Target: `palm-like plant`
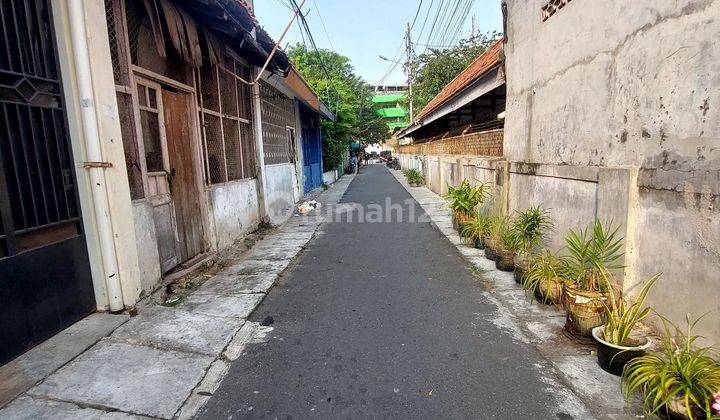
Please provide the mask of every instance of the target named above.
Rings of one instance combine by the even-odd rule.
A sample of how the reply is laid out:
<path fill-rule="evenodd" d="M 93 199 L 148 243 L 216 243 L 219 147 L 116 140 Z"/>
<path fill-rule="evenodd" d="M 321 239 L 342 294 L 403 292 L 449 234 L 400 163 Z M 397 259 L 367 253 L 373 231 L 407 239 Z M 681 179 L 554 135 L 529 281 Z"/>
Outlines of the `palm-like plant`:
<path fill-rule="evenodd" d="M 484 183 L 480 183 L 474 186 L 467 180 L 463 180 L 459 186 L 457 187 L 448 186 L 448 194 L 444 197 L 450 201 L 450 206 L 453 211 L 464 215 L 470 215 L 474 214 L 478 205 L 484 202 L 489 193 L 489 185 Z"/>
<path fill-rule="evenodd" d="M 533 261 L 528 271 L 525 276 L 522 284 L 523 288 L 533 295 L 537 292 L 541 295 L 544 303 L 548 303 L 551 300 L 553 288 L 557 287 L 563 283 L 567 277 L 568 273 L 566 259 L 550 250 L 546 250 L 544 254 L 538 255 Z"/>
<path fill-rule="evenodd" d="M 619 234 L 619 226 L 613 229 L 604 227 L 600 220 L 596 220 L 590 227 L 577 232 L 571 229 L 565 239 L 567 249 L 569 253 L 568 265 L 569 273 L 580 289 L 588 291 L 606 291 L 608 287 L 608 282 L 604 282 L 605 273 L 625 267 L 617 261 L 624 256 L 623 239 Z"/>
<path fill-rule="evenodd" d="M 421 184 L 425 181 L 424 177 L 420 171 L 416 169 L 409 169 L 405 171 L 404 172 L 404 173 L 409 184 Z"/>
<path fill-rule="evenodd" d="M 553 223 L 548 211 L 543 209 L 539 205 L 528 209 L 522 212 L 518 212 L 516 216 L 512 221 L 512 249 L 517 252 L 528 253 L 541 244 L 544 235 L 553 228 Z"/>
<path fill-rule="evenodd" d="M 486 216 L 478 213 L 477 217 L 463 224 L 460 231 L 460 236 L 467 238 L 471 238 L 474 240 L 480 240 L 484 238 L 487 234 L 490 223 L 490 219 Z"/>
<path fill-rule="evenodd" d="M 665 319 L 661 317 L 665 331 L 661 353 L 643 356 L 632 360 L 626 366 L 623 372 L 622 383 L 624 394 L 628 397 L 636 390 L 642 391 L 645 408 L 652 414 L 657 414 L 660 410 L 681 411 L 690 419 L 702 418 L 711 419 L 714 394 L 720 390 L 720 363 L 713 357 L 712 348 L 706 347 L 693 349 L 693 344 L 700 336 L 692 336 L 692 330 L 702 317 L 692 321 L 687 319 L 688 326 L 685 334 Z"/>
<path fill-rule="evenodd" d="M 607 286 L 610 295 L 609 304 L 605 303 L 607 310 L 607 322 L 603 328 L 603 339 L 607 342 L 619 346 L 627 346 L 632 332 L 636 325 L 650 314 L 652 308 L 644 307 L 644 302 L 651 288 L 662 274 L 660 272 L 645 282 L 634 302 L 630 304 L 623 298 L 618 299 L 615 294 L 614 287 Z M 605 283 L 610 281 L 605 273 L 602 273 Z"/>

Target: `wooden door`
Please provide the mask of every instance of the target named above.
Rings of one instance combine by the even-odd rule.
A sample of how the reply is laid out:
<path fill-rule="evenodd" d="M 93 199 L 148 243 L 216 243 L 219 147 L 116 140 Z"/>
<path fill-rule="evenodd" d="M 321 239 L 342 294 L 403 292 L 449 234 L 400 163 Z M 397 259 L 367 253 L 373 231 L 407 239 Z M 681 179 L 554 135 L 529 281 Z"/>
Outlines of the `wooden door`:
<path fill-rule="evenodd" d="M 168 177 L 170 192 L 174 205 L 181 262 L 187 261 L 203 252 L 203 228 L 201 214 L 201 204 L 202 194 L 198 166 L 198 147 L 193 138 L 192 120 L 193 120 L 191 95 L 185 93 L 172 91 L 163 88 L 162 93 L 165 127 L 165 135 L 170 166 Z"/>

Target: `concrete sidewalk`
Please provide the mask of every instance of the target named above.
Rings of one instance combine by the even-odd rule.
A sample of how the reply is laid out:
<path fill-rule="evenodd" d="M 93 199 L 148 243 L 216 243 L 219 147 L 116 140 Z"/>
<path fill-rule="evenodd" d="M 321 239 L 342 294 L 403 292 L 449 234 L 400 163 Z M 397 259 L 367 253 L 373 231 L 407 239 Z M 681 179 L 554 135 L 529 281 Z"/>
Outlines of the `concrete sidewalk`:
<path fill-rule="evenodd" d="M 255 244 L 242 261 L 219 272 L 174 307 L 149 304 L 136 316 L 20 396 L 0 411 L 0 419 L 27 418 L 191 418 L 215 390 L 227 371 L 230 362 L 238 358 L 247 341 L 260 333 L 263 327 L 246 320 L 263 299 L 295 257 L 313 236 L 322 221 L 322 217 L 306 217 L 294 216 L 276 232 Z M 345 176 L 316 198 L 324 208 L 338 203 L 354 176 Z"/>
<path fill-rule="evenodd" d="M 620 379 L 602 370 L 597 363 L 596 346 L 578 343 L 564 334 L 565 312 L 528 298 L 524 290 L 515 282 L 513 273 L 497 270 L 494 262 L 485 258 L 483 251 L 467 245 L 454 228 L 447 200 L 425 187 L 410 187 L 402 171 L 390 170 L 394 177 L 413 197 L 430 217 L 431 221 L 473 266 L 486 289 L 483 295 L 497 307 L 493 323 L 512 334 L 518 341 L 534 345 L 551 363 L 563 382 L 599 417 L 612 419 L 631 418 L 645 418 L 640 399 L 626 401 L 621 392 Z"/>

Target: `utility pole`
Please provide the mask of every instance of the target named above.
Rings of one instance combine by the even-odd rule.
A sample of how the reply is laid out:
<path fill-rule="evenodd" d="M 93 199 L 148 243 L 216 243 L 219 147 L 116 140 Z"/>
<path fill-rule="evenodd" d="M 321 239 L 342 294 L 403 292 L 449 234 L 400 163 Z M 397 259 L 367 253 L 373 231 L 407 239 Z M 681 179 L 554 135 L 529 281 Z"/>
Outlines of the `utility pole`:
<path fill-rule="evenodd" d="M 414 117 L 413 100 L 413 66 L 414 54 L 412 41 L 411 34 L 411 29 L 410 24 L 408 21 L 406 32 L 406 43 L 407 59 L 406 66 L 407 81 L 409 89 L 409 107 L 410 121 L 411 123 Z"/>

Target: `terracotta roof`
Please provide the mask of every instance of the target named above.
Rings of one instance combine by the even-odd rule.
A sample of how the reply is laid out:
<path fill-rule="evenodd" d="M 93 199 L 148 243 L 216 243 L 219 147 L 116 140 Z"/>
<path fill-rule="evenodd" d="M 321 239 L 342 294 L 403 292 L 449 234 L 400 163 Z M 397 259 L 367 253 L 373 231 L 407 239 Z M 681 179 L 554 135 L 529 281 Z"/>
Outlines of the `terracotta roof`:
<path fill-rule="evenodd" d="M 481 55 L 477 58 L 464 70 L 459 74 L 438 93 L 415 117 L 415 120 L 420 121 L 439 108 L 448 101 L 459 94 L 473 83 L 503 62 L 502 45 L 502 39 L 491 46 Z"/>

